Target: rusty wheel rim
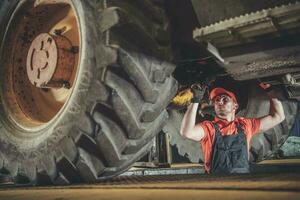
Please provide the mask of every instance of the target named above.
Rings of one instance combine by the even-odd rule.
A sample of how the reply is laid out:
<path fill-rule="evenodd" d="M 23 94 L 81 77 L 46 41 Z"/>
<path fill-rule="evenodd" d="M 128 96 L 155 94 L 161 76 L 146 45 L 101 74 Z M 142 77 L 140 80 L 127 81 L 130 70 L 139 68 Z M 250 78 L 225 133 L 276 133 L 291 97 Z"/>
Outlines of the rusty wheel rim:
<path fill-rule="evenodd" d="M 26 2 L 19 6 L 12 18 L 7 30 L 4 45 L 5 49 L 2 55 L 4 59 L 2 93 L 4 107 L 10 121 L 21 128 L 30 131 L 35 131 L 44 128 L 62 112 L 72 93 L 76 80 L 78 69 L 78 63 L 80 59 L 79 51 L 80 45 L 80 35 L 76 13 L 69 1 L 63 0 L 40 0 L 34 2 L 30 1 Z"/>

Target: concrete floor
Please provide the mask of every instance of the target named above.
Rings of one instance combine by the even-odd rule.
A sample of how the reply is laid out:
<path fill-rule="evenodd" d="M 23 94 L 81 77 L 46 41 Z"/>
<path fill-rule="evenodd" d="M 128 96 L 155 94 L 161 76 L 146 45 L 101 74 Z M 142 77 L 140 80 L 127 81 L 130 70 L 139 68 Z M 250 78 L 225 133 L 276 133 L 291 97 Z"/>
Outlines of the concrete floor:
<path fill-rule="evenodd" d="M 200 174 L 178 175 L 135 176 L 121 176 L 112 180 L 90 185 L 86 184 L 67 186 L 31 187 L 12 187 L 0 188 L 0 200 L 78 200 L 76 199 L 92 200 L 119 199 L 117 200 L 128 199 L 132 200 L 139 199 L 170 199 L 174 200 L 179 199 L 220 199 L 224 200 L 229 199 L 270 199 L 274 200 L 279 199 L 300 199 L 300 173 L 298 169 L 300 169 L 300 162 L 285 161 L 285 163 L 276 162 L 262 163 L 261 166 L 267 171 L 261 171 L 256 173 L 240 175 L 206 175 Z M 296 170 L 268 171 L 268 165 L 274 167 L 279 165 L 281 167 L 276 169 L 296 169 Z M 291 165 L 297 168 L 290 168 Z"/>
<path fill-rule="evenodd" d="M 188 191 L 184 190 L 174 190 L 176 191 L 159 189 L 158 190 L 140 189 L 127 189 L 99 190 L 86 190 L 80 189 L 75 191 L 71 190 L 67 190 L 51 191 L 47 190 L 33 191 L 18 191 L 13 194 L 3 194 L 0 198 L 4 200 L 48 200 L 74 200 L 76 199 L 97 200 L 101 199 L 106 200 L 116 199 L 121 200 L 131 200 L 142 199 L 146 200 L 159 199 L 170 199 L 174 200 L 179 199 L 185 199 L 194 200 L 204 199 L 208 200 L 213 199 L 259 199 L 263 200 L 264 199 L 268 200 L 269 199 L 275 200 L 280 199 L 293 200 L 291 199 L 299 200 L 299 192 L 282 192 L 278 193 L 261 191 L 232 191 L 220 190 L 216 191 L 208 190 L 192 190 Z"/>

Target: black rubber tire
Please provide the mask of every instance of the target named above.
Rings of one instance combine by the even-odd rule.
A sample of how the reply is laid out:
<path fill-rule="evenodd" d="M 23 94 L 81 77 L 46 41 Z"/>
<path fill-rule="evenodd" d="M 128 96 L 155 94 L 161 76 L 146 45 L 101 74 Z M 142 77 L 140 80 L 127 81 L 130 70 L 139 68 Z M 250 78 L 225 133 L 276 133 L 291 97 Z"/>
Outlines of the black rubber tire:
<path fill-rule="evenodd" d="M 257 162 L 273 157 L 278 157 L 280 153 L 280 148 L 286 140 L 293 125 L 294 124 L 297 113 L 299 102 L 282 98 L 281 100 L 283 105 L 286 118 L 282 123 L 264 133 L 259 134 L 256 136 L 254 136 L 251 142 L 250 153 L 250 162 Z M 203 162 L 203 158 L 202 149 L 198 142 L 194 142 L 186 139 L 180 136 L 180 124 L 183 118 L 184 114 L 182 111 L 172 110 L 170 113 L 169 111 L 170 117 L 167 124 L 162 130 L 169 135 L 170 139 L 170 143 L 177 146 L 179 154 L 183 156 L 187 156 L 191 162 Z M 256 86 L 250 86 L 249 88 L 245 88 L 248 92 L 248 103 L 246 103 L 246 107 L 239 111 L 238 116 L 249 117 L 261 117 L 269 113 L 269 100 L 265 92 L 260 88 Z M 284 96 L 282 91 L 279 87 L 276 91 L 279 96 Z M 257 83 L 252 84 L 257 86 Z"/>
<path fill-rule="evenodd" d="M 151 146 L 149 142 L 162 128 L 168 117 L 168 113 L 165 109 L 177 90 L 177 81 L 170 75 L 176 66 L 160 60 L 169 58 L 169 50 L 167 34 L 167 28 L 161 4 L 150 1 L 112 1 L 92 0 L 86 1 L 72 0 L 71 3 L 78 16 L 81 32 L 81 51 L 80 74 L 78 75 L 74 91 L 64 112 L 52 123 L 36 134 L 44 135 L 39 138 L 16 138 L 12 133 L 24 131 L 11 126 L 4 111 L 4 105 L 0 103 L 0 168 L 2 173 L 8 173 L 15 178 L 17 183 L 44 184 L 67 184 L 81 182 L 94 182 L 115 176 L 126 170 L 147 152 Z M 1 27 L 5 27 L 9 16 L 19 1 L 0 1 L 0 11 L 6 10 L 6 15 L 1 14 L 0 23 Z M 147 27 L 143 21 L 144 17 L 151 26 Z"/>

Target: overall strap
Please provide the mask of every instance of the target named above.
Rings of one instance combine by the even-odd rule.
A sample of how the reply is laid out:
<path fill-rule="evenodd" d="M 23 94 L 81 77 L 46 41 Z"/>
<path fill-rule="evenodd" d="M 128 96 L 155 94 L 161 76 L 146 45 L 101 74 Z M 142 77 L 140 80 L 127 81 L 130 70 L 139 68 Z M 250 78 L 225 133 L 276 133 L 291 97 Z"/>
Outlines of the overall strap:
<path fill-rule="evenodd" d="M 215 133 L 216 135 L 220 135 L 221 137 L 221 132 L 218 124 L 214 122 L 212 122 L 213 125 L 215 129 Z"/>
<path fill-rule="evenodd" d="M 245 132 L 244 127 L 243 129 L 240 123 L 239 124 L 238 122 L 237 127 L 238 134 L 245 134 Z"/>

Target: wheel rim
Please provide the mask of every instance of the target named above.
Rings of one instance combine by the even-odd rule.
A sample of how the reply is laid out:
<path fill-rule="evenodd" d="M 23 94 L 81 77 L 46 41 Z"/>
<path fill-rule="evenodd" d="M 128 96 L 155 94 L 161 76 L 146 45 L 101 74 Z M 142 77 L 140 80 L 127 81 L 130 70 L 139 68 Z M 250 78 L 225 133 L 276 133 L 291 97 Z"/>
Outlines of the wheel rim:
<path fill-rule="evenodd" d="M 3 57 L 4 63 L 2 66 L 3 74 L 2 94 L 5 110 L 10 120 L 20 127 L 27 130 L 37 130 L 43 128 L 58 116 L 62 112 L 70 97 L 75 84 L 80 57 L 79 53 L 80 41 L 78 22 L 75 12 L 70 2 L 65 0 L 58 1 L 48 0 L 41 0 L 43 1 L 26 2 L 18 7 L 10 21 L 3 46 Z M 48 43 L 51 39 L 52 43 Z"/>

